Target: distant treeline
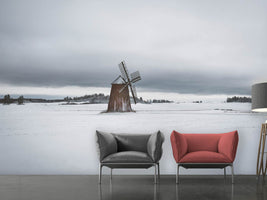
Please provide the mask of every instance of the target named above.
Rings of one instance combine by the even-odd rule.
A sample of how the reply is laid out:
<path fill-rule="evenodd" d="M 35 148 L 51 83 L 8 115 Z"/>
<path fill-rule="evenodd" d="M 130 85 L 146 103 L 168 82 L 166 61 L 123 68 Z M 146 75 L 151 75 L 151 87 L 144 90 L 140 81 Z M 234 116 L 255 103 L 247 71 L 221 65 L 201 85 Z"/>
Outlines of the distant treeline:
<path fill-rule="evenodd" d="M 17 99 L 11 98 L 9 94 L 7 95 L 5 95 L 3 99 L 0 99 L 0 103 L 7 104 L 15 103 L 19 104 L 23 104 L 24 100 L 24 97 L 22 96 L 18 97 Z"/>
<path fill-rule="evenodd" d="M 58 102 L 62 102 L 65 100 L 63 99 L 56 99 L 50 100 L 39 98 L 24 98 L 24 96 L 20 96 L 17 98 L 12 98 L 8 93 L 7 96 L 6 94 L 2 100 L 0 97 L 0 103 L 8 105 L 9 104 L 13 104 L 13 103 L 21 105 L 25 103 L 49 103 Z"/>
<path fill-rule="evenodd" d="M 227 103 L 234 102 L 243 102 L 241 103 L 245 102 L 244 103 L 248 102 L 251 103 L 251 97 L 241 97 L 235 96 L 233 97 L 228 97 L 227 99 Z"/>
<path fill-rule="evenodd" d="M 0 103 L 5 104 L 13 104 L 13 103 L 21 105 L 25 103 L 49 103 L 62 102 L 66 102 L 66 104 L 76 104 L 82 102 L 82 103 L 91 104 L 105 104 L 109 102 L 109 95 L 105 95 L 102 93 L 97 94 L 96 92 L 96 94 L 80 96 L 81 97 L 68 97 L 68 96 L 62 99 L 48 99 L 50 100 L 39 98 L 25 98 L 21 96 L 17 98 L 12 98 L 9 94 L 5 95 L 3 99 L 0 98 Z M 164 100 L 165 99 L 159 100 L 155 99 L 151 100 L 143 100 L 142 97 L 138 98 L 137 98 L 136 102 L 139 103 L 147 104 L 156 103 L 171 103 L 174 101 Z M 131 102 L 133 102 L 133 98 L 131 96 Z"/>
<path fill-rule="evenodd" d="M 86 95 L 78 97 L 68 97 L 68 96 L 64 98 L 64 101 L 70 103 L 80 102 L 84 102 L 92 104 L 107 103 L 108 103 L 109 99 L 109 95 L 104 95 L 103 93 L 99 93 L 99 94 L 96 93 L 91 95 Z"/>
<path fill-rule="evenodd" d="M 152 100 L 152 103 L 173 103 L 173 101 L 165 100 L 165 99 L 157 100 L 157 99 L 154 99 Z M 150 100 L 151 101 L 151 100 Z M 151 103 L 151 102 L 150 103 Z"/>

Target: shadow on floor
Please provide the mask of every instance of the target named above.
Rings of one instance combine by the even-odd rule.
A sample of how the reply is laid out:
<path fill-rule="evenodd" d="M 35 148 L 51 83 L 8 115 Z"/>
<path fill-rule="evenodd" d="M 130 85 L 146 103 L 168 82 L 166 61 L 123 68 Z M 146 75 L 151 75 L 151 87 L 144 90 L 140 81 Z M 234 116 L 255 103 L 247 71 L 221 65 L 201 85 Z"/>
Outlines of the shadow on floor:
<path fill-rule="evenodd" d="M 124 199 L 135 200 L 139 199 L 156 200 L 168 200 L 172 199 L 179 200 L 194 200 L 192 199 L 200 200 L 204 199 L 229 200 L 247 200 L 245 199 L 251 200 L 255 199 L 260 200 L 267 200 L 267 186 L 263 180 L 257 180 L 255 176 L 236 176 L 236 183 L 232 184 L 229 176 L 225 181 L 222 176 L 187 176 L 181 177 L 181 183 L 176 185 L 173 176 L 162 176 L 160 184 L 153 184 L 153 180 L 150 178 L 142 176 L 135 177 L 127 176 L 118 176 L 111 181 L 106 178 L 106 181 L 98 186 L 99 198 L 101 200 L 107 200 Z"/>
<path fill-rule="evenodd" d="M 95 175 L 52 175 L 50 176 L 0 176 L 0 200 L 84 200 L 171 200 L 222 200 L 267 200 L 267 185 L 262 178 L 257 180 L 255 176 L 235 176 L 235 184 L 231 185 L 231 178 L 229 177 L 224 181 L 223 176 L 181 176 L 179 185 L 175 185 L 175 176 L 162 175 L 159 184 L 153 184 L 153 176 L 143 175 L 128 176 L 124 175 L 114 175 L 112 181 L 109 180 L 109 176 L 103 176 L 101 185 L 98 184 L 98 177 Z"/>

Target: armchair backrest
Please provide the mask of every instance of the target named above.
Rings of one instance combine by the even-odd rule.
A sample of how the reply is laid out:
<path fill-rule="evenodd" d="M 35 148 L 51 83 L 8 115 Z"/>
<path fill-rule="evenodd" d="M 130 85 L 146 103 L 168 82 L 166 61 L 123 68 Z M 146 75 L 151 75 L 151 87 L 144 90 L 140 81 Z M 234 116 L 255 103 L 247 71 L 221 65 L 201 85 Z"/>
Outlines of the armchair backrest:
<path fill-rule="evenodd" d="M 189 152 L 202 151 L 207 151 L 218 152 L 218 144 L 222 134 L 183 134 L 187 141 L 188 147 L 188 154 Z"/>
<path fill-rule="evenodd" d="M 142 135 L 140 134 L 113 134 L 117 142 L 118 152 L 125 151 L 138 151 L 142 152 L 147 153 L 147 143 L 151 134 Z"/>

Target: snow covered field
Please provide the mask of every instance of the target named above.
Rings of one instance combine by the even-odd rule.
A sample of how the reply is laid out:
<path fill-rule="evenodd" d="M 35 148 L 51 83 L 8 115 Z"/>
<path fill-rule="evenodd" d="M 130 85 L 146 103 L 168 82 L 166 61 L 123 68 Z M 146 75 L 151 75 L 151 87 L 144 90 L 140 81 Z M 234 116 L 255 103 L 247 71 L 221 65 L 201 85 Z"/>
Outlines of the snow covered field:
<path fill-rule="evenodd" d="M 256 158 L 260 132 L 261 123 L 265 121 L 266 115 L 250 112 L 250 103 L 206 103 L 198 104 L 194 103 L 166 104 L 138 104 L 132 106 L 136 113 L 109 113 L 101 114 L 100 112 L 106 110 L 107 104 L 67 105 L 59 105 L 58 103 L 46 104 L 35 104 L 33 103 L 20 106 L 16 105 L 0 105 L 0 174 L 98 174 L 98 162 L 95 144 L 95 129 L 109 132 L 128 133 L 148 133 L 160 130 L 165 134 L 165 141 L 163 147 L 164 152 L 161 161 L 161 174 L 174 174 L 176 165 L 172 156 L 171 144 L 169 138 L 173 129 L 185 133 L 218 133 L 232 131 L 237 129 L 239 132 L 239 143 L 236 160 L 234 164 L 236 174 L 255 174 L 256 168 Z M 223 170 L 197 169 L 185 170 L 182 167 L 181 174 L 223 174 Z M 134 173 L 149 174 L 153 174 L 153 169 L 147 170 L 123 170 L 115 170 L 115 174 L 130 174 Z M 104 173 L 110 171 L 104 168 Z"/>

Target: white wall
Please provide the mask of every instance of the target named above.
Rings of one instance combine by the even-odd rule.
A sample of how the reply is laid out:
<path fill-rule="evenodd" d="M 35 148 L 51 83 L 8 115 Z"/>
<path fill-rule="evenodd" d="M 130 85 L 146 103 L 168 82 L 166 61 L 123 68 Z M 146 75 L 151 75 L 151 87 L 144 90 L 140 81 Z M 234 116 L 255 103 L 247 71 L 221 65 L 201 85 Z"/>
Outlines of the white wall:
<path fill-rule="evenodd" d="M 261 114 L 256 114 L 248 113 L 250 109 L 250 104 L 171 104 L 137 105 L 133 107 L 138 111 L 136 113 L 114 114 L 99 114 L 101 110 L 106 109 L 106 105 L 92 105 L 60 106 L 57 104 L 27 104 L 23 106 L 14 105 L 4 106 L 0 105 L 0 174 L 98 174 L 98 160 L 95 145 L 95 130 L 98 129 L 104 131 L 135 133 L 142 133 L 153 132 L 160 129 L 165 135 L 165 142 L 163 146 L 164 153 L 160 162 L 162 174 L 174 174 L 176 169 L 176 165 L 172 155 L 172 151 L 169 137 L 172 130 L 187 133 L 218 133 L 232 131 L 237 129 L 239 133 L 239 143 L 236 158 L 234 165 L 236 174 L 255 174 L 256 168 L 256 160 L 260 131 L 261 123 L 265 121 L 265 116 Z M 194 169 L 186 170 L 182 168 L 181 174 L 222 174 L 224 170 L 198 169 Z M 121 169 L 114 172 L 120 174 L 130 174 L 134 173 L 147 174 L 154 173 L 152 168 L 148 170 L 127 170 Z M 234 109 L 233 111 L 227 112 L 220 110 L 213 110 L 217 108 Z M 109 169 L 104 169 L 104 173 L 108 173 Z"/>

